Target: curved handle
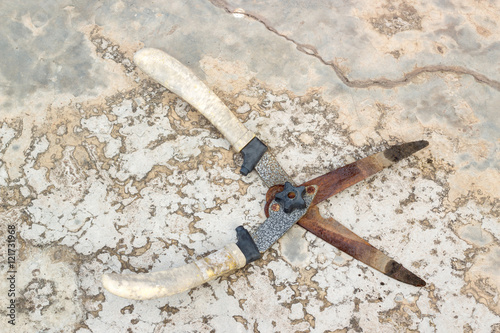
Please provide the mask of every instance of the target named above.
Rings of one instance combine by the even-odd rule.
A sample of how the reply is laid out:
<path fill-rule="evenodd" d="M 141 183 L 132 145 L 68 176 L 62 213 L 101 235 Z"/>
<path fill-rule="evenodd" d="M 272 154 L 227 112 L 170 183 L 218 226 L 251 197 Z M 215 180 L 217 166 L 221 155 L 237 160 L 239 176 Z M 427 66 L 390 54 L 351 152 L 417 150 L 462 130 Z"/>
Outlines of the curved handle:
<path fill-rule="evenodd" d="M 241 151 L 256 135 L 246 128 L 217 96 L 193 73 L 181 63 L 177 60 L 161 50 L 150 48 L 145 48 L 134 54 L 134 61 L 137 66 L 147 74 L 171 91 L 176 94 L 194 107 L 201 113 L 223 134 L 233 147 L 236 152 Z"/>
<path fill-rule="evenodd" d="M 222 249 L 192 263 L 165 271 L 139 274 L 104 274 L 102 278 L 103 286 L 112 293 L 118 296 L 131 299 L 142 300 L 159 298 L 176 294 L 198 286 L 213 279 L 224 274 L 243 267 L 246 265 L 246 261 L 245 256 L 237 245 L 233 243 L 226 246 Z"/>

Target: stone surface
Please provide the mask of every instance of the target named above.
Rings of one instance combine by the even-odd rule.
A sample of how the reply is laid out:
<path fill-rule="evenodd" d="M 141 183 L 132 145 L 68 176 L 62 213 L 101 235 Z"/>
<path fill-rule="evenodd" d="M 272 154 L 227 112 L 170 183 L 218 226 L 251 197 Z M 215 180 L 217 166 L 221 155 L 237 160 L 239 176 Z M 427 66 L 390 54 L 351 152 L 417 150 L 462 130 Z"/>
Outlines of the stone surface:
<path fill-rule="evenodd" d="M 78 1 L 18 2 L 7 0 L 0 3 L 0 147 L 1 239 L 7 240 L 9 223 L 17 227 L 16 326 L 8 325 L 7 241 L 1 241 L 1 324 L 13 332 L 192 332 L 361 332 L 378 331 L 499 332 L 500 326 L 499 130 L 500 126 L 500 15 L 497 2 L 463 0 L 433 1 L 422 4 L 400 1 L 282 1 L 239 1 L 207 0 L 158 2 L 122 1 Z M 132 62 L 133 53 L 145 46 L 162 48 L 188 66 L 271 148 L 283 166 L 299 183 L 396 143 L 424 139 L 431 143 L 428 149 L 321 204 L 322 214 L 335 218 L 429 282 L 423 289 L 407 286 L 378 273 L 295 226 L 263 258 L 238 272 L 179 295 L 152 301 L 131 301 L 108 294 L 99 283 L 103 272 L 147 272 L 179 266 L 235 240 L 235 228 L 241 224 L 252 230 L 262 220 L 265 190 L 256 173 L 241 177 L 237 161 L 224 138 L 190 106 L 146 77 Z"/>

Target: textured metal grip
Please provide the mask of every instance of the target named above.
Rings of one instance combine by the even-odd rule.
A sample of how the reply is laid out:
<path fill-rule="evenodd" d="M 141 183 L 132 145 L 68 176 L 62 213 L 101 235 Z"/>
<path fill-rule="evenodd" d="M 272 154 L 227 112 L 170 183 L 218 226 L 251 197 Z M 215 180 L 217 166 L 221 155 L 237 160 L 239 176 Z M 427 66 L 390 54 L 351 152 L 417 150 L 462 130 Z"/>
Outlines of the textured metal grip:
<path fill-rule="evenodd" d="M 177 60 L 161 50 L 149 48 L 144 48 L 136 53 L 134 57 L 135 64 L 148 75 L 193 106 L 209 120 L 226 138 L 230 143 L 236 152 L 241 151 L 253 138 L 255 134 L 247 129 L 215 94 L 197 77 L 187 68 Z"/>

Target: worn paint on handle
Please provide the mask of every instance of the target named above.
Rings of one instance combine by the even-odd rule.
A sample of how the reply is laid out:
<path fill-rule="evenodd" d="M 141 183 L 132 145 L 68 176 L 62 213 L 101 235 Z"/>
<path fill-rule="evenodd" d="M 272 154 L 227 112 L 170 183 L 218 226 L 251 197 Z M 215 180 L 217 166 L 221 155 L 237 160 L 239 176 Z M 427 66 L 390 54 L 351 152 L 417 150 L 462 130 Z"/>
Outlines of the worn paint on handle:
<path fill-rule="evenodd" d="M 160 298 L 176 294 L 191 289 L 222 275 L 245 266 L 246 260 L 244 255 L 236 244 L 233 243 L 226 246 L 222 249 L 192 263 L 179 267 L 164 271 L 140 274 L 104 274 L 102 279 L 103 285 L 108 291 L 118 296 L 131 299 L 142 300 Z"/>
<path fill-rule="evenodd" d="M 235 151 L 239 152 L 251 141 L 255 134 L 246 128 L 227 107 L 196 75 L 177 60 L 161 50 L 149 48 L 145 48 L 134 54 L 134 61 L 136 65 L 148 75 L 190 104 L 206 117 L 226 138 L 230 143 Z"/>

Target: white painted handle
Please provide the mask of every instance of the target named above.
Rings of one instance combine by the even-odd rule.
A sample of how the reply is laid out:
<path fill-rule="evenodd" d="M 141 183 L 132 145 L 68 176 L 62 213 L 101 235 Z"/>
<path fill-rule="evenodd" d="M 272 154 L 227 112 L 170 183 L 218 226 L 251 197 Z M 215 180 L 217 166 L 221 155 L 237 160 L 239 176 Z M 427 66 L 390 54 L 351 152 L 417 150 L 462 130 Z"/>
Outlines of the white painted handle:
<path fill-rule="evenodd" d="M 197 77 L 187 68 L 177 60 L 161 50 L 149 48 L 144 48 L 136 53 L 134 57 L 135 64 L 148 75 L 193 106 L 201 113 L 223 134 L 233 147 L 236 152 L 240 151 L 251 141 L 255 134 L 247 129 L 215 94 Z"/>
<path fill-rule="evenodd" d="M 246 260 L 244 255 L 236 244 L 232 243 L 220 250 L 190 264 L 164 271 L 140 274 L 104 274 L 102 278 L 103 286 L 112 293 L 118 296 L 130 299 L 142 300 L 159 298 L 176 294 L 198 286 L 215 278 L 222 275 L 245 266 Z"/>

